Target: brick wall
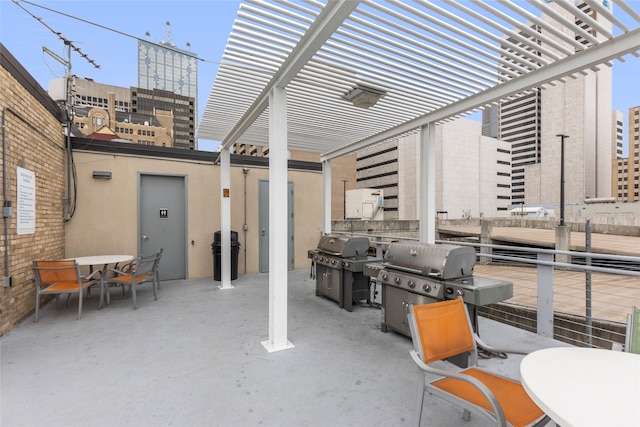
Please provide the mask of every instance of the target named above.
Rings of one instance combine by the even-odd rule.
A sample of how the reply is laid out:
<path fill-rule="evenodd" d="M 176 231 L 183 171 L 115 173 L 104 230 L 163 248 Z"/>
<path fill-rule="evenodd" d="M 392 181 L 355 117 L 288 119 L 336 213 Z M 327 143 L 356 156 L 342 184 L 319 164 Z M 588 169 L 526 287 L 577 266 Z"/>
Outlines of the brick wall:
<path fill-rule="evenodd" d="M 0 240 L 0 269 L 3 278 L 10 275 L 13 279 L 13 287 L 0 287 L 0 335 L 4 335 L 16 325 L 35 311 L 35 292 L 31 261 L 35 259 L 53 259 L 63 257 L 65 239 L 63 198 L 66 190 L 65 157 L 65 141 L 59 119 L 59 113 L 44 91 L 3 47 L 0 71 L 0 105 L 2 109 L 5 128 L 3 134 L 4 165 L 0 171 L 0 180 L 4 181 L 7 192 L 3 198 L 13 204 L 13 215 L 3 219 L 4 223 L 0 233 L 4 236 Z M 16 172 L 18 166 L 33 172 L 36 177 L 36 230 L 34 234 L 18 235 L 16 225 L 16 207 L 17 203 Z"/>

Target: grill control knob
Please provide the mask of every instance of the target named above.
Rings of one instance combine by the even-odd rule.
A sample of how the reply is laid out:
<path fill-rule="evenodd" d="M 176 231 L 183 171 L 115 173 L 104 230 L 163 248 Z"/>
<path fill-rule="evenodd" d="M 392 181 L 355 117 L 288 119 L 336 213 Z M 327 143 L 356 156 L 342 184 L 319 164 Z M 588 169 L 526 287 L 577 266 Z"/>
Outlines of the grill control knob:
<path fill-rule="evenodd" d="M 350 267 L 350 263 L 348 262 L 344 262 L 343 265 L 344 263 L 344 267 L 348 268 Z"/>
<path fill-rule="evenodd" d="M 336 264 L 336 260 L 331 260 L 331 264 L 334 265 Z"/>
<path fill-rule="evenodd" d="M 382 279 L 386 281 L 388 279 L 388 275 L 385 273 L 382 274 Z"/>
<path fill-rule="evenodd" d="M 423 287 L 423 291 L 428 292 L 432 291 L 431 290 L 431 285 L 427 284 L 424 284 Z"/>
<path fill-rule="evenodd" d="M 396 277 L 394 281 L 396 284 L 400 284 L 401 283 L 401 279 L 398 277 Z"/>
<path fill-rule="evenodd" d="M 411 288 L 415 288 L 416 285 L 414 281 L 413 280 L 409 280 L 408 282 L 408 286 Z"/>
<path fill-rule="evenodd" d="M 464 295 L 464 291 L 461 289 L 457 289 L 456 291 L 456 295 L 458 296 L 462 296 Z"/>

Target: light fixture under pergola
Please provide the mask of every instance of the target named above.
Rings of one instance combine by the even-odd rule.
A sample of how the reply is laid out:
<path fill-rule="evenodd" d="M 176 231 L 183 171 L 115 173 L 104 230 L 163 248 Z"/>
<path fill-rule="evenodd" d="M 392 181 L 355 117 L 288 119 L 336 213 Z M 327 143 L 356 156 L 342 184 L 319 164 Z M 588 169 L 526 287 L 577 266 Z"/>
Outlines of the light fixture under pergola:
<path fill-rule="evenodd" d="M 367 109 L 371 107 L 376 104 L 379 99 L 387 93 L 382 90 L 359 84 L 356 86 L 343 96 L 343 99 L 350 101 L 355 106 L 361 108 Z"/>

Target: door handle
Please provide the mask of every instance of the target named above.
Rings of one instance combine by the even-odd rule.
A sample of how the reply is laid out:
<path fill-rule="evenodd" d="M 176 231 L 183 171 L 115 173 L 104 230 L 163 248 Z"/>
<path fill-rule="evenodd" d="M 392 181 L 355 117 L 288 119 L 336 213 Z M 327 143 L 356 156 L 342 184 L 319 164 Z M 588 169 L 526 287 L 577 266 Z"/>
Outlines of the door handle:
<path fill-rule="evenodd" d="M 262 229 L 262 235 L 264 238 L 266 231 L 265 229 Z"/>
<path fill-rule="evenodd" d="M 144 235 L 142 237 L 143 240 L 148 240 L 148 236 Z"/>

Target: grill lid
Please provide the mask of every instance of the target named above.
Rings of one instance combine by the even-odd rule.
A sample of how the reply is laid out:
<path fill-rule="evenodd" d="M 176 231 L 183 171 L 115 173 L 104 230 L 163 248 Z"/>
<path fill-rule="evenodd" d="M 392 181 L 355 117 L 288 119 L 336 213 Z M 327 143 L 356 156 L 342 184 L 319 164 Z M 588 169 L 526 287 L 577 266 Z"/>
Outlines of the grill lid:
<path fill-rule="evenodd" d="M 426 276 L 436 277 L 442 279 L 452 279 L 472 275 L 476 259 L 476 251 L 471 247 L 442 244 L 402 243 L 390 243 L 383 260 L 383 266 Z"/>
<path fill-rule="evenodd" d="M 323 235 L 317 245 L 317 249 L 329 254 L 346 258 L 367 256 L 370 244 L 368 237 L 351 237 L 332 235 Z"/>

